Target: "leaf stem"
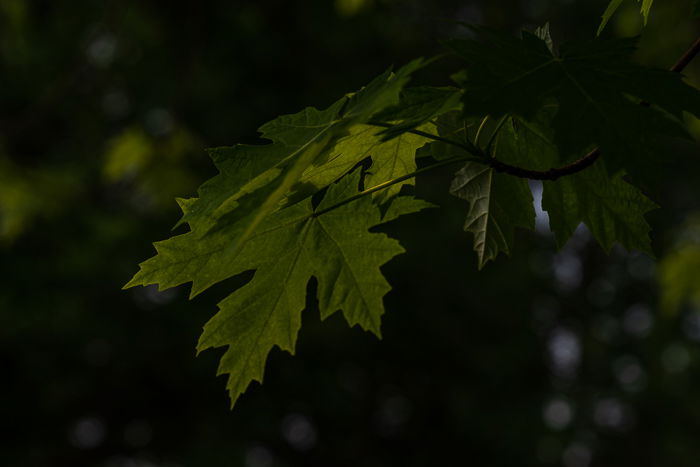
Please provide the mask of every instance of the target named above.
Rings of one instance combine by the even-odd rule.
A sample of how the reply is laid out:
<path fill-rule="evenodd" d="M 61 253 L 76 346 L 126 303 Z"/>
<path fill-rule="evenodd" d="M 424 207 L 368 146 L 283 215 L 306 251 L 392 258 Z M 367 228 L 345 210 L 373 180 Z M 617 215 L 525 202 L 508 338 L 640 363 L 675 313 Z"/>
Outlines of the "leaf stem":
<path fill-rule="evenodd" d="M 480 149 L 469 142 L 462 142 L 453 140 L 419 130 L 412 129 L 406 131 L 409 133 L 424 137 L 431 140 L 440 142 L 457 147 L 485 160 L 487 156 Z M 369 125 L 387 128 L 391 128 L 395 126 L 389 123 L 372 121 L 368 123 Z"/>

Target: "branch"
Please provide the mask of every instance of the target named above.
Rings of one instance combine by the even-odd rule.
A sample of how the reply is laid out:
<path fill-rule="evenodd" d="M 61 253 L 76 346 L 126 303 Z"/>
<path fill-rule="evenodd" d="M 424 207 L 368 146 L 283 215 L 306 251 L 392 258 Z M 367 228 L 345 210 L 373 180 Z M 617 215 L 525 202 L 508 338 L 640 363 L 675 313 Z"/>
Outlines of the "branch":
<path fill-rule="evenodd" d="M 563 176 L 570 175 L 581 171 L 595 163 L 601 154 L 599 148 L 596 148 L 581 158 L 567 165 L 542 171 L 532 170 L 509 165 L 492 158 L 489 164 L 495 171 L 512 175 L 522 178 L 526 178 L 534 180 L 548 180 L 553 181 Z"/>
<path fill-rule="evenodd" d="M 696 41 L 684 54 L 671 68 L 670 70 L 674 72 L 682 72 L 685 68 L 696 56 L 700 51 L 700 37 Z"/>

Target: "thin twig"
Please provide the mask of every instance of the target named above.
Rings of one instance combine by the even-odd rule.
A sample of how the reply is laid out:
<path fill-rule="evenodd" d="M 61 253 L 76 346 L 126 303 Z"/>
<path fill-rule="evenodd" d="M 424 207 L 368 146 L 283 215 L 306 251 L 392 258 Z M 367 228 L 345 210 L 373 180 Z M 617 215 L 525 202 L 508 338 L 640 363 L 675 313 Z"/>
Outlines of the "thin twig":
<path fill-rule="evenodd" d="M 409 133 L 424 137 L 431 140 L 440 142 L 457 147 L 481 158 L 486 159 L 486 155 L 474 145 L 467 141 L 463 142 L 453 140 L 416 129 L 412 129 L 407 131 Z M 396 126 L 389 123 L 372 121 L 368 123 L 369 125 L 387 128 L 392 128 Z"/>

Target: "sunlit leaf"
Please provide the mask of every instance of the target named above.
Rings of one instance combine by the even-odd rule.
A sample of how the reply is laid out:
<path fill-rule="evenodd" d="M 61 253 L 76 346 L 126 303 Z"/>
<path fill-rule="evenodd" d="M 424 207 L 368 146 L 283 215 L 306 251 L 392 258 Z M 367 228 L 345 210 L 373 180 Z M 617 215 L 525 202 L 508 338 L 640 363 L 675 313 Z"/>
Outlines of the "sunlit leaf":
<path fill-rule="evenodd" d="M 219 304 L 219 311 L 206 325 L 198 345 L 199 351 L 212 347 L 229 346 L 221 361 L 218 374 L 230 373 L 228 387 L 233 403 L 253 380 L 262 381 L 265 359 L 274 346 L 293 352 L 301 320 L 301 312 L 305 306 L 307 283 L 314 276 L 318 281 L 317 296 L 322 319 L 341 309 L 349 325 L 358 325 L 380 336 L 380 318 L 384 312 L 382 298 L 391 289 L 378 268 L 403 251 L 398 242 L 381 233 L 370 233 L 368 229 L 399 216 L 429 207 L 427 203 L 412 198 L 396 198 L 383 220 L 379 208 L 370 197 L 364 197 L 338 207 L 333 207 L 358 193 L 361 172 L 356 170 L 352 176 L 345 177 L 330 187 L 320 204 L 314 209 L 310 197 L 267 218 L 243 248 L 237 249 L 228 239 L 232 237 L 226 230 L 220 231 L 207 242 L 196 242 L 191 232 L 156 244 L 158 255 L 142 264 L 141 271 L 127 286 L 156 283 L 165 288 L 187 282 L 214 282 L 252 269 L 257 270 L 251 282 L 234 292 Z"/>

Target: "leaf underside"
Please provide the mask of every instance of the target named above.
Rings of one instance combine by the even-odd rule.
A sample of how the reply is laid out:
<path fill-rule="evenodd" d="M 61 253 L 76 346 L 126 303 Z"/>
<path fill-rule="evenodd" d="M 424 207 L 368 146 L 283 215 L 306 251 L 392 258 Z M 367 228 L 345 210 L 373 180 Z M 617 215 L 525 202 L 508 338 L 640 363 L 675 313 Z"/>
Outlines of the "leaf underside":
<path fill-rule="evenodd" d="M 452 194 L 470 202 L 464 227 L 465 231 L 474 233 L 474 249 L 478 256 L 479 269 L 489 261 L 495 259 L 499 252 L 510 253 L 515 226 L 534 230 L 535 214 L 532 197 L 527 181 L 507 175 L 497 173 L 486 165 L 469 162 L 456 175 L 449 190 Z"/>

